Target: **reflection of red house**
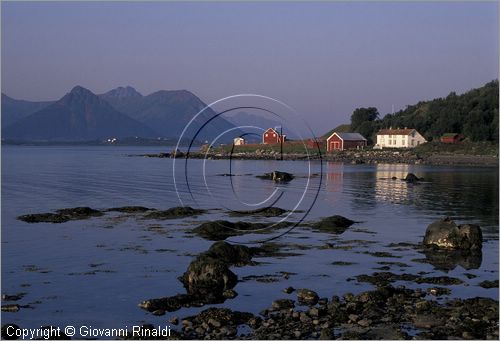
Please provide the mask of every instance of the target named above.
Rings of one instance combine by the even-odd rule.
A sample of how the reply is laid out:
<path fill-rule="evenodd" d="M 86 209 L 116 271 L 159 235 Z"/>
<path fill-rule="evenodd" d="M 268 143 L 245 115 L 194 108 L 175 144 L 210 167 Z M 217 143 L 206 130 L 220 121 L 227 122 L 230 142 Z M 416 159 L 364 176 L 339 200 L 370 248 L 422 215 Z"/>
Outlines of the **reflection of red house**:
<path fill-rule="evenodd" d="M 363 148 L 367 145 L 367 141 L 361 134 L 357 133 L 338 133 L 334 132 L 327 140 L 327 152 L 330 152 L 336 150 L 355 149 L 359 149 Z"/>
<path fill-rule="evenodd" d="M 278 144 L 282 142 L 284 143 L 286 140 L 286 135 L 281 136 L 276 130 L 272 128 L 269 128 L 263 133 L 262 138 L 262 143 L 265 144 Z M 280 140 L 283 139 L 283 141 Z"/>
<path fill-rule="evenodd" d="M 445 133 L 440 139 L 441 142 L 443 143 L 456 144 L 461 143 L 461 142 L 464 137 L 463 135 L 456 133 Z"/>

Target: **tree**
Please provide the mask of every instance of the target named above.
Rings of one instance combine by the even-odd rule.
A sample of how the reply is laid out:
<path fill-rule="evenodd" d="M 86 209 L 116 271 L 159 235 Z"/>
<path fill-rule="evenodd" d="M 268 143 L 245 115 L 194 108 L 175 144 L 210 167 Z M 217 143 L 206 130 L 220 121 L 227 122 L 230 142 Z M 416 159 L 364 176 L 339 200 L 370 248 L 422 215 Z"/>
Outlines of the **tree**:
<path fill-rule="evenodd" d="M 370 107 L 366 108 L 356 108 L 351 116 L 351 129 L 353 129 L 353 131 L 357 131 L 358 128 L 365 122 L 372 122 L 376 120 L 378 118 L 379 114 L 377 108 L 373 107 Z"/>

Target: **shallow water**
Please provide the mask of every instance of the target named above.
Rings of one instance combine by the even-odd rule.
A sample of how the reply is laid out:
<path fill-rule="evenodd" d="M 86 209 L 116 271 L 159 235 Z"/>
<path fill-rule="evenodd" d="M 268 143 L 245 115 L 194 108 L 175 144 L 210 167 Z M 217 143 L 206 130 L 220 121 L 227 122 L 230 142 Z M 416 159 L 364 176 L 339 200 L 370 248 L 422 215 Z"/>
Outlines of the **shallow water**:
<path fill-rule="evenodd" d="M 427 272 L 426 276 L 450 276 L 462 279 L 464 284 L 451 286 L 451 297 L 490 297 L 498 299 L 498 289 L 484 289 L 476 285 L 486 279 L 498 279 L 498 169 L 410 165 L 356 165 L 295 161 L 265 161 L 193 160 L 167 159 L 132 157 L 126 155 L 164 151 L 159 148 L 135 147 L 28 147 L 4 146 L 2 153 L 2 294 L 25 292 L 27 296 L 15 303 L 32 306 L 15 313 L 2 312 L 2 323 L 15 323 L 27 328 L 50 324 L 62 326 L 71 324 L 121 328 L 144 322 L 164 325 L 171 316 L 187 316 L 201 309 L 189 308 L 158 317 L 136 307 L 143 300 L 185 292 L 177 277 L 181 275 L 195 255 L 208 249 L 212 243 L 188 232 L 202 222 L 217 219 L 259 221 L 277 221 L 281 219 L 256 217 L 238 218 L 228 217 L 227 210 L 250 210 L 275 202 L 275 206 L 296 211 L 285 218 L 290 221 L 313 221 L 321 217 L 339 214 L 359 222 L 339 236 L 315 232 L 300 224 L 290 231 L 273 229 L 231 238 L 232 242 L 255 244 L 270 239 L 295 255 L 256 259 L 261 265 L 232 268 L 240 280 L 235 289 L 239 294 L 235 299 L 227 300 L 222 306 L 257 313 L 270 305 L 273 299 L 290 296 L 281 291 L 288 286 L 313 289 L 325 297 L 374 288 L 370 284 L 357 282 L 353 276 L 378 272 L 379 262 L 400 262 L 409 266 L 390 265 L 390 271 L 397 273 Z M 417 244 L 421 241 L 429 222 L 448 215 L 460 223 L 477 223 L 482 227 L 484 238 L 482 260 L 478 268 L 465 269 L 460 265 L 445 271 L 420 261 L 426 256 L 412 247 L 389 245 L 402 242 Z M 128 205 L 139 205 L 163 209 L 179 205 L 210 209 L 208 214 L 177 220 L 154 221 L 114 212 L 101 217 L 58 224 L 28 224 L 15 219 L 21 214 L 45 212 L 65 207 L 88 206 L 99 209 Z M 287 171 L 297 176 L 291 183 L 278 185 L 254 176 L 273 170 Z M 416 185 L 390 179 L 404 177 L 409 171 L 426 180 Z M 366 252 L 387 251 L 391 257 L 377 257 Z M 271 280 L 264 282 L 252 276 L 270 275 Z M 350 265 L 333 265 L 339 261 L 355 263 Z M 413 282 L 397 282 L 406 286 L 415 287 Z M 478 276 L 469 280 L 465 273 Z M 233 172 L 233 177 L 219 175 Z"/>

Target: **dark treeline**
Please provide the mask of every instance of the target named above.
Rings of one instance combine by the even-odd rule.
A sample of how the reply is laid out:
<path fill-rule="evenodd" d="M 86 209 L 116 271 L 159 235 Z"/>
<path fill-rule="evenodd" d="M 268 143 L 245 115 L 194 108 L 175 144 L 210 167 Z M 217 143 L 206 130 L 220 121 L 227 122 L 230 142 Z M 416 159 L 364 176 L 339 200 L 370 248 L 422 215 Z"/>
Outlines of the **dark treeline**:
<path fill-rule="evenodd" d="M 468 139 L 472 141 L 493 141 L 498 142 L 499 134 L 498 110 L 499 106 L 499 89 L 498 80 L 494 80 L 479 88 L 471 90 L 461 95 L 452 92 L 447 97 L 419 102 L 393 114 L 388 114 L 380 119 L 377 108 L 359 108 L 354 111 L 351 117 L 350 131 L 359 132 L 373 142 L 377 131 L 382 128 L 402 128 L 406 127 L 417 129 L 428 141 L 437 140 L 445 133 L 461 133 Z"/>

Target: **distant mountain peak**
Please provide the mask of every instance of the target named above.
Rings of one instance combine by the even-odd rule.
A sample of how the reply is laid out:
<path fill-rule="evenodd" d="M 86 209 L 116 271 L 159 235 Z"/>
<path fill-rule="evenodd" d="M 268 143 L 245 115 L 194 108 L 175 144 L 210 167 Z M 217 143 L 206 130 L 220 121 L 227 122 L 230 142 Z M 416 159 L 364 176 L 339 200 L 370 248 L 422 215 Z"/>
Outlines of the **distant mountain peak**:
<path fill-rule="evenodd" d="M 82 99 L 90 97 L 94 97 L 95 95 L 93 92 L 88 89 L 84 88 L 83 86 L 77 85 L 67 94 L 62 98 L 66 97 L 77 98 Z"/>
<path fill-rule="evenodd" d="M 126 86 L 124 87 L 120 86 L 105 93 L 103 96 L 108 98 L 113 97 L 117 98 L 138 97 L 142 97 L 142 94 L 140 93 L 134 88 L 130 86 Z"/>

